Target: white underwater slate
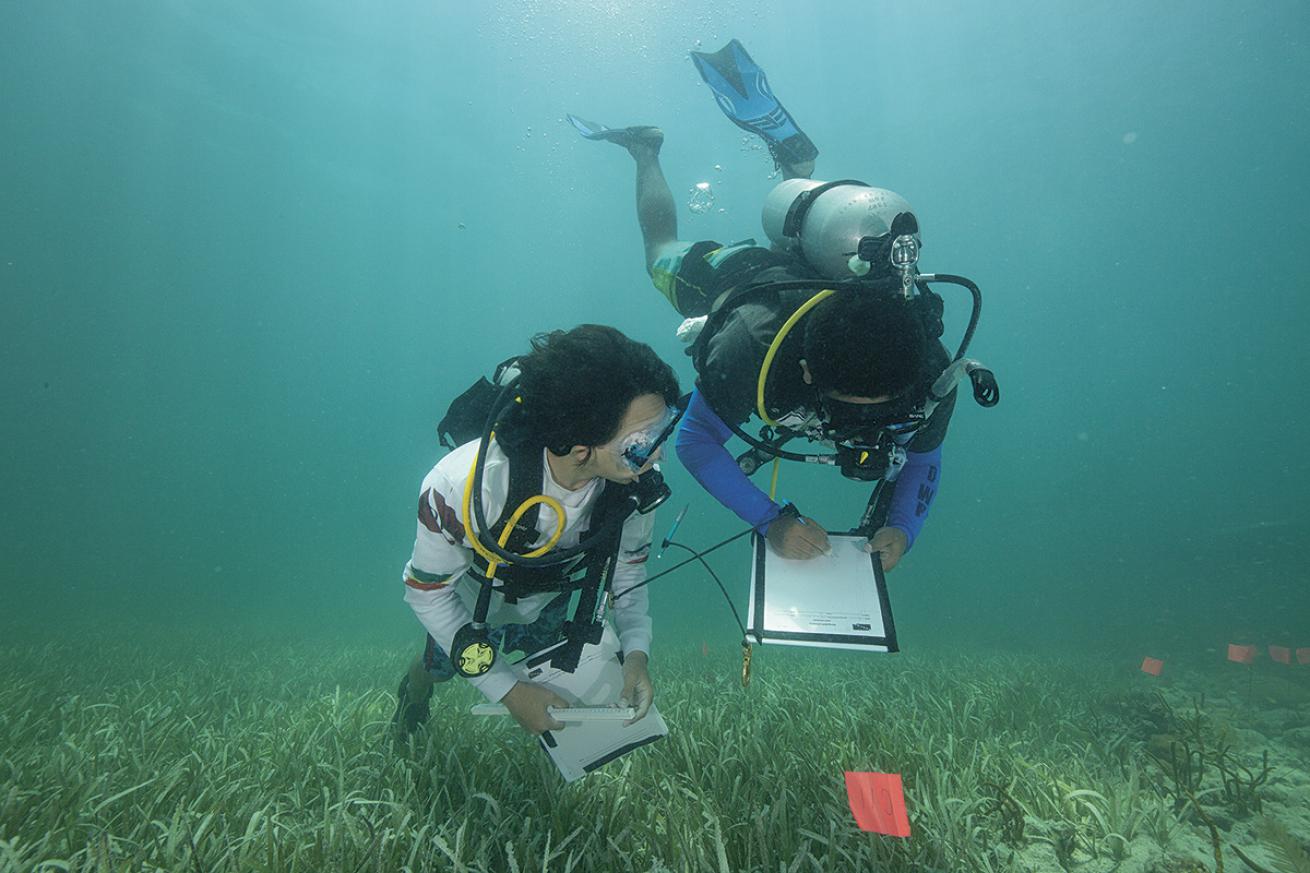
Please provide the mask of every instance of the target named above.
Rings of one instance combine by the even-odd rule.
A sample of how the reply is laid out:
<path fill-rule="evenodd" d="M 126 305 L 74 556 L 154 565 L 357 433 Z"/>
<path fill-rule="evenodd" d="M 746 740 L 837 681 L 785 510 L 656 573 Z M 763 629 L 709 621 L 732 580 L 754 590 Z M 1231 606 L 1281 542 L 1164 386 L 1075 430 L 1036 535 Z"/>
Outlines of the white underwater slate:
<path fill-rule="evenodd" d="M 899 651 L 879 555 L 864 552 L 865 537 L 828 532 L 833 553 L 808 560 L 790 560 L 777 555 L 762 537 L 754 536 L 748 616 L 748 637 L 758 643 L 886 652 Z"/>
<path fill-rule="evenodd" d="M 591 717 L 583 721 L 571 722 L 562 717 L 567 726 L 562 730 L 545 732 L 541 738 L 541 745 L 568 783 L 579 779 L 603 765 L 667 734 L 669 729 L 653 704 L 647 715 L 633 725 L 625 726 L 619 719 Z M 600 644 L 584 646 L 577 669 L 570 674 L 549 666 L 549 658 L 558 646 L 543 650 L 513 665 L 520 678 L 551 689 L 575 707 L 607 707 L 617 704 L 623 685 L 622 667 L 618 657 L 620 649 L 617 636 L 607 622 Z"/>

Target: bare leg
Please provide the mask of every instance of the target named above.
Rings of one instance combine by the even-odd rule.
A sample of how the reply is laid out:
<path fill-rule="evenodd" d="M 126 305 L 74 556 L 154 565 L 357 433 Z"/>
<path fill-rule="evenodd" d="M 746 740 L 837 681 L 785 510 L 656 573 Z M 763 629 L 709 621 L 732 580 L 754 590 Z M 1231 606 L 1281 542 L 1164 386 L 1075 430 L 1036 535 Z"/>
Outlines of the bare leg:
<path fill-rule="evenodd" d="M 659 128 L 647 126 L 636 126 L 620 129 L 606 129 L 602 138 L 626 149 L 636 162 L 636 204 L 638 221 L 642 234 L 648 272 L 664 246 L 677 240 L 677 223 L 676 206 L 659 161 L 659 154 L 663 141 L 663 133 Z"/>
<path fill-rule="evenodd" d="M 677 240 L 677 219 L 675 203 L 659 162 L 658 148 L 654 149 L 638 146 L 629 149 L 636 162 L 636 200 L 638 219 L 643 237 L 647 270 L 650 270 L 660 250 L 666 245 Z"/>

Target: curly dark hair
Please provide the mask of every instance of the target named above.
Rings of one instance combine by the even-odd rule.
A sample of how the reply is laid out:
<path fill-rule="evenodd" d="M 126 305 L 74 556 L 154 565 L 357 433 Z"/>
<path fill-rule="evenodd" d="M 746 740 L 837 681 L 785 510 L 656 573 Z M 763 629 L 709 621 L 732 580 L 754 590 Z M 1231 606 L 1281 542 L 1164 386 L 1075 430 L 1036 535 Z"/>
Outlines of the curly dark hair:
<path fill-rule="evenodd" d="M 534 336 L 531 353 L 519 359 L 523 412 L 515 437 L 549 449 L 556 454 L 567 454 L 574 446 L 599 446 L 614 438 L 630 403 L 641 394 L 658 394 L 671 406 L 676 404 L 681 393 L 675 372 L 648 345 L 632 340 L 613 327 L 587 323 L 569 330 L 556 330 Z"/>
<path fill-rule="evenodd" d="M 897 396 L 918 384 L 924 368 L 927 346 L 923 324 L 906 299 L 896 294 L 840 291 L 816 306 L 806 318 L 804 353 L 815 387 L 824 393 L 832 391 L 860 397 Z"/>

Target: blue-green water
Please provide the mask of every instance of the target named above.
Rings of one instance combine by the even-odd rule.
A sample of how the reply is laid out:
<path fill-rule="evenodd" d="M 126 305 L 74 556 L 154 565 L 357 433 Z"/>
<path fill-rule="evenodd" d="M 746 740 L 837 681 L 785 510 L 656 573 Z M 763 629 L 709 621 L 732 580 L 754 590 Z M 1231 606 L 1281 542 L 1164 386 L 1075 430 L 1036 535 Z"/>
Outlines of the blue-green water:
<path fill-rule="evenodd" d="M 1304 3 L 822 3 L 812 13 L 795 4 L 457 3 L 6 2 L 0 9 L 0 388 L 2 632 L 48 636 L 92 626 L 133 637 L 163 625 L 276 628 L 282 636 L 420 638 L 402 598 L 398 572 L 410 549 L 418 481 L 439 455 L 432 428 L 450 396 L 541 329 L 607 322 L 656 347 L 691 382 L 668 304 L 647 283 L 633 208 L 632 162 L 618 148 L 581 141 L 563 119 L 566 110 L 615 125 L 654 123 L 665 128 L 664 166 L 677 197 L 708 180 L 718 196 L 710 214 L 680 213 L 683 238 L 760 237 L 758 211 L 772 167 L 721 115 L 686 55 L 740 37 L 821 151 L 816 178 L 856 177 L 904 193 L 924 223 L 924 268 L 973 276 L 987 298 L 974 350 L 1002 379 L 1004 401 L 991 412 L 962 403 L 945 446 L 944 483 L 925 534 L 891 582 L 903 646 L 921 651 L 960 645 L 1103 648 L 1200 658 L 1229 640 L 1310 646 L 1306 432 L 1310 155 L 1310 12 Z M 727 609 L 701 574 L 682 572 L 654 590 L 657 647 L 736 637 Z M 849 525 L 867 495 L 830 471 L 785 469 L 782 491 L 834 527 Z M 676 504 L 692 504 L 683 539 L 705 546 L 738 526 L 671 462 Z M 736 595 L 744 595 L 745 554 L 716 556 Z"/>

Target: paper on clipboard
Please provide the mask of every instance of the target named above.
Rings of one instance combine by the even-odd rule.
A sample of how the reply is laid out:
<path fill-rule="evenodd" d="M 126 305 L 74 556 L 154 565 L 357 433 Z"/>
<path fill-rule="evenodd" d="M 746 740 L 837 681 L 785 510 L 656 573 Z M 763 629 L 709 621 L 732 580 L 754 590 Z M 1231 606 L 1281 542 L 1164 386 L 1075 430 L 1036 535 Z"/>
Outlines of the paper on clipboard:
<path fill-rule="evenodd" d="M 667 735 L 668 728 L 653 704 L 646 716 L 632 725 L 625 727 L 621 721 L 591 721 L 568 724 L 563 730 L 544 732 L 540 743 L 566 780 L 571 782 L 634 749 Z M 577 669 L 570 674 L 549 666 L 549 659 L 557 646 L 552 646 L 513 665 L 521 678 L 551 689 L 575 706 L 602 706 L 616 703 L 623 689 L 622 667 L 618 660 L 619 642 L 612 628 L 606 623 L 600 644 L 584 646 Z"/>
<path fill-rule="evenodd" d="M 768 548 L 764 537 L 755 536 L 749 604 L 748 636 L 756 642 L 869 651 L 894 652 L 899 651 L 884 577 L 878 555 L 864 552 L 866 537 L 828 532 L 832 554 L 807 560 L 786 560 Z"/>

